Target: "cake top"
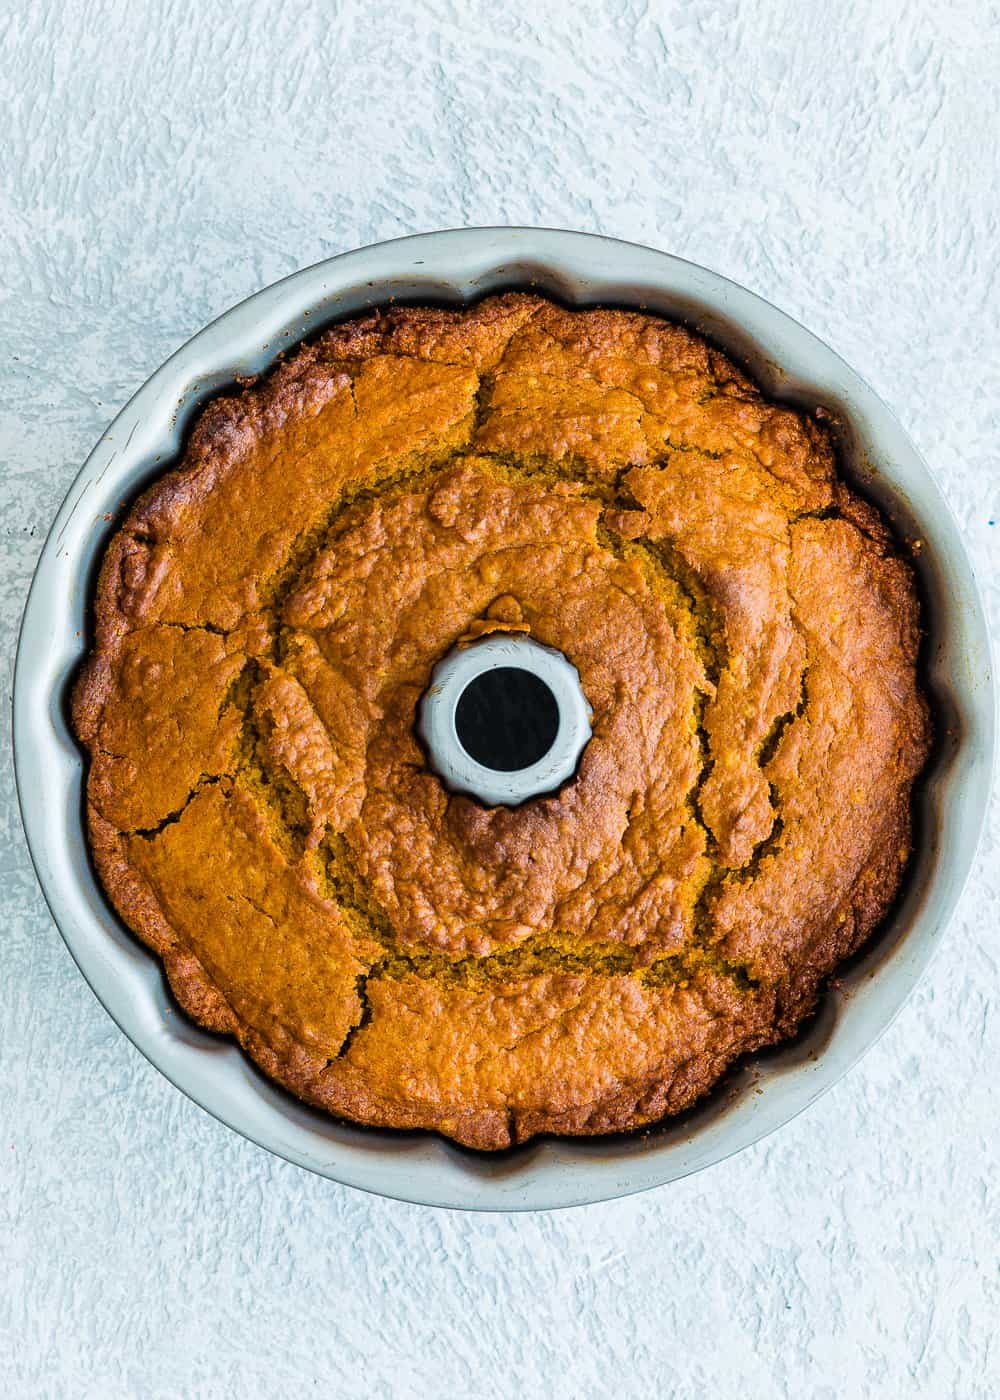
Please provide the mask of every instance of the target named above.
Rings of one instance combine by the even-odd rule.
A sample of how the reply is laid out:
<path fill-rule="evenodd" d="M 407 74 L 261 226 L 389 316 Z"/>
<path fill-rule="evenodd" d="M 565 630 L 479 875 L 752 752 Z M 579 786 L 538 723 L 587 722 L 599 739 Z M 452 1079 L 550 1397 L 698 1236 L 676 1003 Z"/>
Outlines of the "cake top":
<path fill-rule="evenodd" d="M 568 311 L 538 296 L 507 293 L 467 310 L 389 308 L 326 331 L 263 379 L 205 408 L 177 467 L 149 488 L 110 542 L 97 589 L 95 646 L 75 690 L 74 724 L 89 752 L 88 811 L 92 846 L 103 885 L 127 923 L 161 955 L 179 1001 L 200 1022 L 235 1035 L 264 1069 L 310 1102 L 368 1123 L 436 1128 L 476 1147 L 499 1147 L 541 1131 L 594 1132 L 637 1126 L 691 1104 L 739 1054 L 789 1035 L 813 1004 L 820 981 L 873 930 L 896 892 L 910 848 L 909 788 L 927 753 L 928 721 L 915 670 L 920 624 L 912 579 L 878 514 L 839 480 L 823 423 L 771 402 L 721 353 L 682 327 L 633 311 Z M 428 765 L 414 720 L 434 666 L 455 646 L 504 630 L 560 650 L 576 669 L 592 713 L 592 732 L 572 781 L 519 807 L 488 807 L 448 790 Z"/>

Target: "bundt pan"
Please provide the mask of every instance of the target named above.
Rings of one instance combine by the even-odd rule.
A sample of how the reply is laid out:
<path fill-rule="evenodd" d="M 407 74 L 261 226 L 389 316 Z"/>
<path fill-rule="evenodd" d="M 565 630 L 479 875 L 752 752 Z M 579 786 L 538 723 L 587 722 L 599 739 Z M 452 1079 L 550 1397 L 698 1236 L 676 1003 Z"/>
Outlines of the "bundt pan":
<path fill-rule="evenodd" d="M 550 1208 L 614 1198 L 671 1181 L 721 1160 L 784 1124 L 839 1079 L 890 1024 L 941 940 L 972 863 L 987 804 L 995 735 L 988 630 L 958 529 L 938 488 L 899 423 L 871 389 L 825 344 L 769 303 L 710 271 L 648 248 L 577 232 L 503 228 L 442 231 L 381 244 L 322 262 L 254 295 L 195 336 L 149 379 L 102 437 L 70 489 L 42 551 L 23 619 L 14 687 L 14 748 L 22 816 L 38 876 L 56 922 L 86 979 L 117 1024 L 163 1074 L 209 1112 L 256 1144 L 333 1180 L 399 1199 L 458 1208 L 505 1210 Z M 68 726 L 66 694 L 87 643 L 94 569 L 121 505 L 170 462 L 201 403 L 238 377 L 261 372 L 283 350 L 327 323 L 391 300 L 459 304 L 500 289 L 538 288 L 571 306 L 600 304 L 647 309 L 684 322 L 742 363 L 767 396 L 805 410 L 826 409 L 837 435 L 841 471 L 886 513 L 901 541 L 922 541 L 913 554 L 926 611 L 924 677 L 934 708 L 936 748 L 917 795 L 917 853 L 903 895 L 878 935 L 826 991 L 817 1014 L 797 1041 L 736 1066 L 710 1096 L 688 1113 L 638 1134 L 599 1139 L 541 1139 L 493 1156 L 466 1151 L 432 1134 L 387 1132 L 340 1123 L 308 1108 L 266 1080 L 232 1043 L 200 1030 L 174 1007 L 158 963 L 128 932 L 105 901 L 90 866 L 82 818 L 83 756 Z"/>

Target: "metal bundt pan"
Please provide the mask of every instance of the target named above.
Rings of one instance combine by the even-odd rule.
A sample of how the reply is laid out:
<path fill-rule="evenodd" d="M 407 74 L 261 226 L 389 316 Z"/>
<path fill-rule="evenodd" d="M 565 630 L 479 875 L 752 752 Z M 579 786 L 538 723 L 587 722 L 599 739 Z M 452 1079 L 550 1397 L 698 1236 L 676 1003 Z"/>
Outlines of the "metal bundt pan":
<path fill-rule="evenodd" d="M 170 1081 L 228 1126 L 281 1157 L 342 1183 L 412 1202 L 473 1209 L 517 1210 L 559 1207 L 618 1197 L 674 1180 L 719 1161 L 786 1123 L 838 1080 L 889 1026 L 941 940 L 972 863 L 988 803 L 995 725 L 988 631 L 957 525 L 923 461 L 888 407 L 833 351 L 795 321 L 752 293 L 699 266 L 647 248 L 577 232 L 500 227 L 436 232 L 356 250 L 299 272 L 231 309 L 175 353 L 134 396 L 95 447 L 68 493 L 42 550 L 23 618 L 13 698 L 15 766 L 23 820 L 40 884 L 64 939 L 91 987 L 125 1034 Z M 511 287 L 536 287 L 571 305 L 606 304 L 645 308 L 683 321 L 730 352 L 770 396 L 801 408 L 825 407 L 838 426 L 842 470 L 891 517 L 899 537 L 924 541 L 916 559 L 930 629 L 924 662 L 939 731 L 936 750 L 918 797 L 918 857 L 905 893 L 880 935 L 826 994 L 816 1018 L 797 1042 L 739 1065 L 702 1105 L 650 1132 L 607 1139 L 541 1139 L 493 1157 L 471 1153 L 430 1134 L 386 1132 L 339 1123 L 304 1106 L 260 1075 L 232 1043 L 207 1034 L 175 1012 L 158 961 L 132 938 L 101 895 L 89 863 L 82 821 L 83 759 L 67 725 L 66 688 L 87 644 L 89 596 L 95 564 L 114 526 L 111 516 L 174 456 L 200 403 L 239 376 L 264 370 L 278 352 L 330 321 L 394 299 L 455 304 Z"/>

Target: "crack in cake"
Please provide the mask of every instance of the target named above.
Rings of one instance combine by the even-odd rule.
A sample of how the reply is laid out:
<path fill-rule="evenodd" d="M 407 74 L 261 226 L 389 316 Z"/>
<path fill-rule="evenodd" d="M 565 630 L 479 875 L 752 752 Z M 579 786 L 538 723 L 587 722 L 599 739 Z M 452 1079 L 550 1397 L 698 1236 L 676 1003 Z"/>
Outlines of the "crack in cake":
<path fill-rule="evenodd" d="M 896 895 L 911 851 L 910 787 L 929 751 L 928 709 L 916 675 L 920 622 L 913 580 L 878 512 L 840 481 L 823 421 L 772 403 L 723 355 L 689 331 L 649 314 L 566 310 L 539 296 L 511 292 L 465 310 L 391 307 L 330 328 L 263 377 L 203 409 L 179 462 L 136 502 L 108 546 L 96 590 L 94 645 L 73 689 L 73 726 L 89 754 L 86 818 L 102 887 L 127 925 L 159 955 L 180 1005 L 200 1025 L 232 1035 L 266 1073 L 312 1104 L 363 1124 L 436 1130 L 475 1148 L 498 1149 L 541 1132 L 588 1134 L 637 1128 L 692 1105 L 740 1055 L 790 1037 L 813 1008 L 823 980 L 873 932 Z M 413 725 L 432 668 L 456 643 L 507 629 L 562 651 L 576 668 L 593 714 L 592 735 L 571 782 L 518 808 L 488 808 L 446 789 L 428 766 Z"/>

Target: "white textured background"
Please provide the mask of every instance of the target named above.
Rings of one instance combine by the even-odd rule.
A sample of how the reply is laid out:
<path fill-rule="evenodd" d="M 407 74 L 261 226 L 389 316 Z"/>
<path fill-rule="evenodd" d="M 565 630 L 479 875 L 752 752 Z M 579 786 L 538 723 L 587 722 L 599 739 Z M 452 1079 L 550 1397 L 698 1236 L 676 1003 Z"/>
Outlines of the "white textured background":
<path fill-rule="evenodd" d="M 126 398 L 179 342 L 247 293 L 303 265 L 358 244 L 431 227 L 499 222 L 568 225 L 648 242 L 713 267 L 772 299 L 827 339 L 876 386 L 907 424 L 960 517 L 1000 633 L 1000 317 L 998 194 L 1000 9 L 977 0 L 575 2 L 470 3 L 142 0 L 0 1 L 0 620 L 5 668 L 0 803 L 0 1376 L 5 1397 L 542 1397 L 993 1397 L 1000 1393 L 1000 1099 L 1000 823 L 996 819 L 960 912 L 927 981 L 877 1049 L 833 1093 L 774 1138 L 696 1179 L 624 1202 L 547 1216 L 477 1218 L 384 1202 L 314 1179 L 243 1142 L 181 1097 L 124 1041 L 80 979 L 45 910 L 19 832 L 8 755 L 10 661 L 23 598 L 45 530 L 82 459 Z"/>

